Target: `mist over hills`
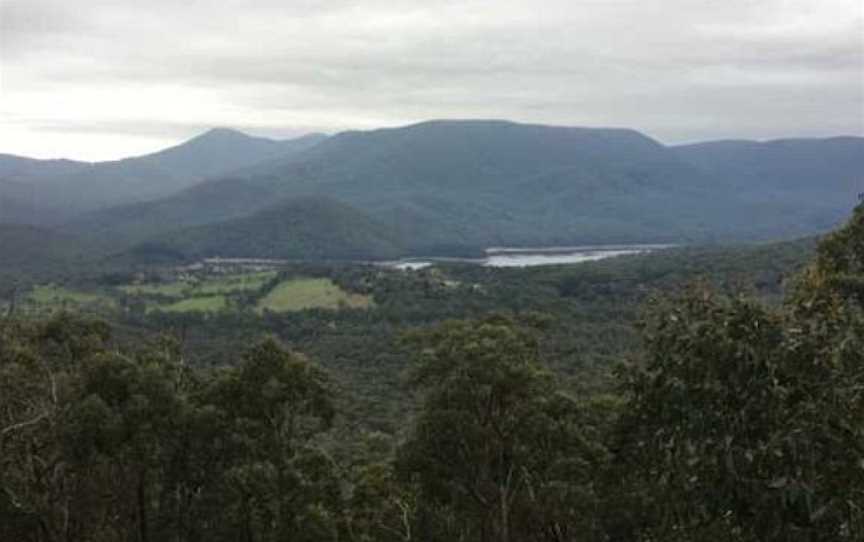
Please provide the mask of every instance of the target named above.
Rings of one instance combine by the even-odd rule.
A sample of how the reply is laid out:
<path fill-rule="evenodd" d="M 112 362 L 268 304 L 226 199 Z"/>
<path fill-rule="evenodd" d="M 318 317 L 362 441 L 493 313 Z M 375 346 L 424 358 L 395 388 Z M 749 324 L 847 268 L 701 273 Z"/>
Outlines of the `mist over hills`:
<path fill-rule="evenodd" d="M 103 164 L 61 163 L 49 167 L 70 170 L 72 175 L 25 176 L 38 168 L 21 158 L 0 159 L 0 201 L 21 201 L 20 195 L 5 186 L 80 186 L 78 203 L 64 217 L 63 231 L 119 249 L 143 243 L 160 243 L 188 255 L 335 258 L 354 253 L 359 259 L 411 254 L 455 254 L 492 245 L 529 245 L 660 242 L 683 243 L 760 240 L 804 236 L 829 229 L 847 216 L 864 184 L 864 137 L 769 141 L 722 141 L 670 147 L 630 129 L 552 127 L 500 121 L 452 121 L 431 121 L 398 128 L 345 132 L 329 137 L 315 135 L 279 142 L 221 128 L 152 155 Z M 88 197 L 109 184 L 115 196 Z M 337 237 L 346 236 L 346 244 L 335 250 Z M 104 202 L 112 197 L 126 202 L 118 206 Z M 350 240 L 348 223 L 360 233 Z M 302 230 L 302 243 L 291 235 Z M 117 168 L 128 174 L 111 176 Z"/>

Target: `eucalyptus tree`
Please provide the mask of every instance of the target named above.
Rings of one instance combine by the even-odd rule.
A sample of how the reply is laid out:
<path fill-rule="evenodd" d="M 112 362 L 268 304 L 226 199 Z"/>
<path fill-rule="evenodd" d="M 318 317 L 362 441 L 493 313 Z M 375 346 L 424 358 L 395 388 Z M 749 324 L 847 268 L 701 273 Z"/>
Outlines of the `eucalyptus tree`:
<path fill-rule="evenodd" d="M 557 390 L 553 376 L 541 366 L 535 336 L 505 317 L 492 317 L 479 321 L 453 321 L 414 337 L 420 360 L 414 381 L 423 392 L 422 407 L 409 440 L 402 447 L 398 464 L 404 475 L 418 483 L 422 503 L 417 513 L 417 526 L 428 540 L 471 540 L 508 542 L 515 540 L 575 540 L 577 531 L 582 539 L 590 539 L 592 528 L 592 504 L 596 501 L 590 474 L 603 458 L 603 448 L 584 436 L 580 403 Z"/>
<path fill-rule="evenodd" d="M 254 346 L 245 353 L 238 367 L 223 371 L 205 393 L 204 402 L 213 409 L 220 427 L 214 444 L 222 450 L 224 463 L 220 467 L 218 486 L 214 489 L 218 504 L 214 508 L 215 539 L 251 541 L 284 540 L 328 540 L 337 536 L 340 487 L 333 460 L 312 442 L 314 437 L 329 428 L 335 413 L 328 378 L 322 370 L 302 355 L 286 350 L 271 338 Z"/>
<path fill-rule="evenodd" d="M 741 540 L 818 541 L 861 540 L 864 536 L 864 322 L 861 302 L 864 297 L 864 210 L 859 208 L 848 225 L 822 241 L 816 261 L 799 278 L 785 306 L 777 310 L 740 297 L 728 298 L 701 287 L 656 304 L 645 326 L 646 355 L 626 380 L 629 401 L 621 422 L 620 474 L 628 481 L 631 505 L 642 505 L 642 516 L 633 523 L 630 536 L 667 540 Z"/>

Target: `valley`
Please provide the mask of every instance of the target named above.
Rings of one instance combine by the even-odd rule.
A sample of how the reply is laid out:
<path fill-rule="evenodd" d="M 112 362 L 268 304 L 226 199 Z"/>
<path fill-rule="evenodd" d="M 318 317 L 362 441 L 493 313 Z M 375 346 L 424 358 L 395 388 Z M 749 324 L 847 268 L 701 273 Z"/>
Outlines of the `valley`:
<path fill-rule="evenodd" d="M 231 533 L 241 512 L 223 513 L 251 496 L 274 499 L 267 486 L 289 472 L 297 479 L 284 485 L 327 513 L 315 520 L 355 542 L 396 541 L 387 535 L 353 536 L 368 504 L 386 521 L 436 531 L 447 541 L 484 523 L 429 497 L 438 481 L 416 482 L 465 452 L 466 470 L 443 478 L 449 495 L 482 467 L 493 473 L 498 458 L 485 455 L 487 441 L 518 455 L 541 488 L 555 523 L 590 526 L 593 541 L 642 524 L 627 511 L 650 515 L 666 502 L 667 486 L 641 474 L 647 461 L 670 477 L 686 471 L 691 481 L 716 461 L 714 426 L 747 433 L 724 443 L 758 439 L 761 447 L 743 450 L 736 468 L 748 468 L 746 453 L 775 465 L 748 498 L 761 504 L 779 486 L 788 450 L 771 439 L 822 434 L 821 411 L 838 415 L 833 389 L 854 397 L 857 372 L 838 362 L 811 364 L 810 351 L 856 362 L 862 209 L 833 234 L 853 205 L 864 154 L 863 138 L 667 147 L 635 131 L 552 127 L 492 121 L 438 121 L 403 127 L 292 140 L 286 153 L 281 143 L 218 130 L 156 155 L 132 160 L 132 165 L 169 163 L 187 179 L 170 190 L 112 192 L 117 200 L 69 209 L 50 221 L 31 207 L 0 216 L 0 422 L 0 447 L 9 451 L 0 479 L 11 476 L 36 497 L 56 491 L 39 487 L 20 466 L 31 453 L 27 438 L 44 439 L 69 468 L 127 478 L 155 495 L 165 487 L 192 495 L 176 509 L 210 518 L 194 525 L 201 532 Z M 103 166 L 0 159 L 0 183 L 52 183 Z M 684 466 L 664 463 L 669 444 L 651 440 L 683 426 L 663 416 L 714 418 L 699 448 L 688 449 Z M 519 492 L 517 527 L 528 539 L 545 517 L 529 492 Z M 0 519 L 27 533 L 40 513 L 22 508 L 0 493 Z M 247 157 L 203 163 L 236 145 L 259 149 Z M 846 462 L 808 442 L 801 445 L 830 458 L 859 491 Z M 153 501 L 139 504 L 155 517 L 174 518 L 174 508 Z M 724 532 L 727 512 L 705 530 Z M 829 517 L 813 529 L 843 530 Z M 830 438 L 859 442 L 838 430 Z M 176 532 L 167 518 L 161 532 Z M 436 449 L 451 450 L 439 462 Z"/>
<path fill-rule="evenodd" d="M 258 138 L 230 130 L 216 129 L 170 149 L 124 161 L 92 164 L 3 156 L 0 184 L 0 248 L 4 254 L 0 275 L 32 284 L 53 280 L 57 268 L 101 272 L 159 265 L 185 265 L 207 257 L 272 259 L 296 261 L 395 261 L 422 257 L 483 259 L 489 246 L 673 245 L 730 244 L 789 239 L 827 232 L 849 215 L 860 189 L 860 171 L 864 170 L 864 137 L 762 141 L 722 141 L 670 147 L 634 130 L 546 126 L 497 121 L 432 121 L 395 128 L 309 136 L 283 141 Z M 165 174 L 145 193 L 136 188 L 143 182 L 109 172 L 127 166 Z M 93 198 L 84 208 L 74 202 L 111 182 L 111 200 Z M 45 208 L 47 213 L 18 205 L 25 200 Z"/>
<path fill-rule="evenodd" d="M 285 1 L 0 0 L 0 542 L 864 542 L 864 13 L 862 0 L 711 0 Z"/>
<path fill-rule="evenodd" d="M 335 310 L 341 307 L 368 307 L 370 302 L 365 295 L 346 293 L 328 279 L 303 277 L 286 278 L 276 271 L 249 272 L 226 275 L 201 272 L 190 274 L 167 269 L 137 280 L 129 284 L 86 284 L 78 287 L 60 286 L 51 283 L 36 286 L 16 299 L 13 306 L 9 299 L 0 305 L 0 310 L 11 316 L 42 317 L 69 311 L 94 315 L 109 319 L 121 318 L 129 314 L 180 313 L 255 312 L 259 313 L 293 311 L 319 308 Z"/>
<path fill-rule="evenodd" d="M 534 315 L 554 321 L 546 354 L 551 366 L 596 392 L 609 386 L 613 362 L 639 349 L 633 327 L 643 304 L 654 296 L 704 281 L 724 290 L 750 288 L 767 303 L 776 303 L 817 242 L 815 236 L 839 223 L 854 201 L 858 172 L 864 169 L 864 138 L 707 143 L 680 147 L 666 146 L 634 130 L 544 126 L 498 121 L 432 121 L 402 127 L 303 137 L 279 142 L 220 128 L 158 153 L 107 165 L 5 158 L 0 161 L 0 181 L 48 188 L 59 182 L 75 184 L 81 171 L 146 166 L 186 177 L 183 182 L 144 195 L 117 177 L 114 201 L 52 221 L 34 220 L 40 225 L 0 223 L 0 309 L 4 315 L 34 320 L 74 312 L 109 321 L 121 342 L 162 333 L 180 338 L 185 356 L 197 367 L 234 365 L 240 347 L 256 337 L 275 336 L 320 361 L 349 387 L 373 387 L 375 399 L 345 396 L 360 426 L 393 427 L 393 414 L 406 404 L 394 387 L 400 376 L 398 338 L 409 331 L 486 314 Z"/>
<path fill-rule="evenodd" d="M 368 308 L 372 302 L 368 296 L 344 291 L 328 279 L 309 277 L 288 278 L 292 269 L 303 266 L 301 261 L 240 258 L 206 258 L 198 262 L 177 267 L 151 266 L 146 271 L 128 273 L 125 277 L 130 283 L 116 284 L 120 277 L 114 276 L 95 283 L 84 281 L 84 289 L 73 289 L 52 284 L 39 284 L 17 301 L 15 309 L 19 314 L 48 315 L 61 311 L 72 310 L 100 314 L 110 318 L 120 313 L 133 311 L 182 313 L 187 312 L 211 313 L 225 311 L 283 312 L 309 309 Z M 486 250 L 487 257 L 482 259 L 458 258 L 414 258 L 384 262 L 342 261 L 331 265 L 370 272 L 379 267 L 409 272 L 440 265 L 475 265 L 491 267 L 526 267 L 573 264 L 672 248 L 666 245 L 523 248 L 494 247 Z M 9 300 L 0 304 L 0 312 L 10 310 Z"/>

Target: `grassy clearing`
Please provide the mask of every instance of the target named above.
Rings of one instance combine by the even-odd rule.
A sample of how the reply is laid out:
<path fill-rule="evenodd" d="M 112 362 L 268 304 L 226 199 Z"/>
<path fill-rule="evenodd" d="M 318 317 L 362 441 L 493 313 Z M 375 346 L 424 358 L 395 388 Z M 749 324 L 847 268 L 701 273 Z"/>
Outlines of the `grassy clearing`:
<path fill-rule="evenodd" d="M 117 306 L 115 300 L 108 296 L 100 293 L 76 291 L 50 284 L 46 285 L 38 286 L 27 296 L 27 300 L 31 303 L 41 307 L 52 309 L 57 309 L 67 307 L 90 307 L 106 309 L 113 309 Z"/>
<path fill-rule="evenodd" d="M 217 312 L 227 309 L 227 301 L 225 296 L 219 295 L 198 297 L 185 299 L 169 305 L 164 305 L 152 308 L 156 311 L 171 312 Z"/>
<path fill-rule="evenodd" d="M 235 275 L 229 275 L 208 280 L 198 285 L 195 290 L 195 294 L 207 294 L 228 293 L 244 291 L 257 290 L 276 277 L 277 272 L 273 271 L 265 271 L 263 272 L 251 273 Z"/>
<path fill-rule="evenodd" d="M 319 278 L 308 278 L 306 279 L 294 279 L 283 282 L 278 285 L 266 296 L 257 303 L 257 310 L 261 312 L 268 310 L 275 312 L 282 312 L 297 311 L 314 308 L 330 309 L 353 308 L 368 308 L 371 304 L 371 300 L 368 296 L 346 292 L 340 288 L 329 279 Z"/>
<path fill-rule="evenodd" d="M 185 281 L 179 281 L 175 282 L 162 284 L 151 284 L 129 285 L 118 288 L 127 294 L 137 296 L 156 295 L 160 296 L 180 298 L 185 296 L 187 291 L 193 289 L 193 284 Z"/>
<path fill-rule="evenodd" d="M 260 272 L 210 277 L 200 282 L 192 280 L 184 280 L 162 284 L 147 284 L 122 286 L 118 288 L 129 295 L 142 296 L 159 296 L 170 297 L 178 299 L 205 295 L 228 294 L 236 292 L 256 290 L 264 285 L 278 274 L 274 271 Z"/>

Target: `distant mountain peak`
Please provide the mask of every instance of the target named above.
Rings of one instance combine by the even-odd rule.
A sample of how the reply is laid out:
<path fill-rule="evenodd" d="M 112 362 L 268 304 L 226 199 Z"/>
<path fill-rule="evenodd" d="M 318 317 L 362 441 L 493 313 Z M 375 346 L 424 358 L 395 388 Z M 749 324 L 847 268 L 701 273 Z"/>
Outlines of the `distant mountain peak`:
<path fill-rule="evenodd" d="M 413 130 L 433 128 L 453 129 L 468 128 L 475 128 L 498 129 L 504 128 L 523 129 L 562 130 L 575 130 L 588 132 L 592 131 L 597 133 L 606 132 L 637 134 L 644 135 L 636 129 L 624 127 L 608 126 L 568 125 L 547 124 L 532 122 L 519 122 L 505 119 L 487 118 L 466 119 L 456 118 L 442 118 L 440 119 L 432 119 L 394 128 L 394 130 Z"/>
<path fill-rule="evenodd" d="M 230 127 L 222 126 L 217 126 L 212 128 L 203 133 L 206 135 L 209 134 L 241 134 L 246 135 L 239 130 Z"/>
<path fill-rule="evenodd" d="M 172 148 L 182 147 L 192 145 L 227 145 L 246 144 L 272 146 L 289 143 L 316 142 L 326 139 L 327 135 L 322 133 L 309 133 L 296 137 L 285 139 L 278 139 L 251 135 L 236 129 L 225 127 L 214 127 Z"/>
<path fill-rule="evenodd" d="M 267 139 L 252 136 L 236 129 L 225 127 L 216 127 L 210 129 L 199 135 L 187 141 L 187 143 L 192 142 L 223 140 L 234 140 Z"/>

